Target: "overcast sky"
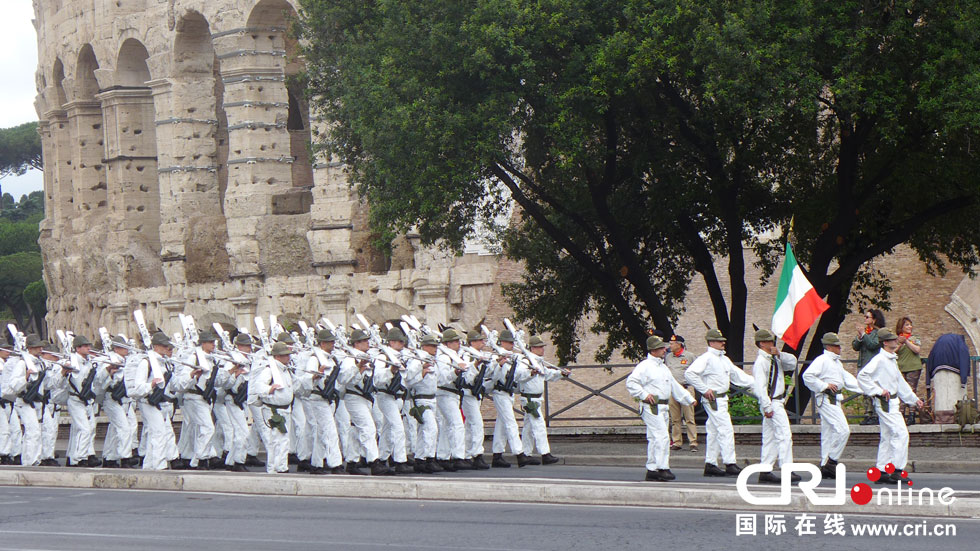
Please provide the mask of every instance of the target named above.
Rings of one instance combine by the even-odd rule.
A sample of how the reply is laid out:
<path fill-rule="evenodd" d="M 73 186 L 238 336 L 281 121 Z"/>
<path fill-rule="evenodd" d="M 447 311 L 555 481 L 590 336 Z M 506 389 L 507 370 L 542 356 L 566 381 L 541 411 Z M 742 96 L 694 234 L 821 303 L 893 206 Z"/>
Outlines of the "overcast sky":
<path fill-rule="evenodd" d="M 0 21 L 0 73 L 5 81 L 0 88 L 0 129 L 38 120 L 34 105 L 36 93 L 34 76 L 37 63 L 37 41 L 35 29 L 32 23 L 33 9 L 31 0 L 0 0 L 3 4 Z M 40 171 L 33 170 L 23 176 L 3 178 L 0 182 L 4 193 L 11 193 L 18 201 L 23 194 L 44 188 Z"/>

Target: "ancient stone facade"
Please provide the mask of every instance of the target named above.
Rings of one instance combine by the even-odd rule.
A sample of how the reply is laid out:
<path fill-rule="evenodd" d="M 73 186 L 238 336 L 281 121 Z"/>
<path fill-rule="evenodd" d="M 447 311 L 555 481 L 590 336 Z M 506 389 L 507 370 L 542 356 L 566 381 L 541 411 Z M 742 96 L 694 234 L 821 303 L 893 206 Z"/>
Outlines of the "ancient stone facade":
<path fill-rule="evenodd" d="M 41 237 L 49 299 L 48 325 L 92 334 L 98 326 L 134 334 L 131 311 L 142 307 L 152 324 L 177 331 L 176 314 L 222 313 L 249 327 L 254 314 L 293 313 L 309 320 L 323 315 L 347 324 L 353 312 L 412 312 L 431 323 L 452 323 L 468 328 L 483 319 L 496 326 L 510 312 L 498 284 L 520 278 L 522 266 L 479 251 L 456 257 L 423 246 L 411 235 L 399 239 L 391 259 L 372 248 L 366 208 L 352 193 L 340 165 L 330 159 L 310 158 L 307 144 L 319 121 L 312 119 L 298 84 L 289 78 L 299 72 L 302 62 L 286 28 L 297 6 L 288 0 L 34 0 L 39 51 L 37 108 L 44 151 L 46 208 Z M 966 332 L 980 348 L 980 284 L 955 272 L 944 278 L 929 277 L 911 251 L 902 249 L 879 262 L 896 283 L 889 323 L 898 315 L 911 313 L 927 345 L 944 331 Z M 693 351 L 701 352 L 702 320 L 712 320 L 711 308 L 699 281 L 694 281 L 677 331 L 690 337 Z M 756 286 L 759 277 L 749 261 L 750 309 L 747 321 L 767 325 L 775 299 L 773 286 Z M 589 334 L 584 323 L 581 362 L 589 362 L 602 337 Z M 858 318 L 846 322 L 841 335 L 847 338 Z M 746 341 L 747 358 L 754 347 Z"/>
<path fill-rule="evenodd" d="M 287 28 L 297 6 L 284 0 L 34 0 L 39 49 L 37 109 L 44 150 L 46 210 L 41 239 L 49 297 L 48 325 L 92 334 L 101 325 L 132 334 L 131 310 L 144 308 L 150 322 L 176 331 L 176 314 L 224 313 L 246 326 L 256 313 L 292 313 L 311 319 L 323 315 L 345 324 L 351 312 L 396 304 L 433 322 L 475 324 L 487 309 L 496 270 L 496 256 L 477 253 L 456 257 L 423 247 L 411 236 L 401 239 L 392 261 L 373 248 L 366 209 L 353 194 L 340 166 L 330 159 L 309 157 L 310 130 L 316 127 L 299 86 L 291 79 L 303 66 Z"/>

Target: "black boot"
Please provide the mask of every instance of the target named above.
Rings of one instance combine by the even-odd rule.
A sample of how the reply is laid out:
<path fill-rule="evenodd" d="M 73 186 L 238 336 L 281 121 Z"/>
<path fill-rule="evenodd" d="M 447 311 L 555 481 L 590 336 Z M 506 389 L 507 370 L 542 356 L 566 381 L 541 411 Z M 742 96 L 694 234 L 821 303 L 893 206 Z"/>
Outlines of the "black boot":
<path fill-rule="evenodd" d="M 107 460 L 103 461 L 101 466 L 104 468 L 120 468 L 120 464 L 118 461 L 112 460 Z"/>
<path fill-rule="evenodd" d="M 394 474 L 410 474 L 414 472 L 413 466 L 412 468 L 406 463 L 395 463 Z"/>
<path fill-rule="evenodd" d="M 502 453 L 493 453 L 491 465 L 495 468 L 508 468 L 512 465 L 504 459 Z"/>
<path fill-rule="evenodd" d="M 726 472 L 714 464 L 706 463 L 704 470 L 704 476 L 709 477 L 722 477 L 726 476 Z"/>
<path fill-rule="evenodd" d="M 531 465 L 531 458 L 525 454 L 517 454 L 516 458 L 518 463 L 518 467 L 521 468 L 527 465 Z"/>
<path fill-rule="evenodd" d="M 439 461 L 434 458 L 428 458 L 426 462 L 429 472 L 434 473 L 444 472 L 445 469 L 442 466 Z"/>
<path fill-rule="evenodd" d="M 479 470 L 486 470 L 491 467 L 484 460 L 482 455 L 478 455 L 473 458 L 472 462 L 474 469 Z"/>
<path fill-rule="evenodd" d="M 676 479 L 676 476 L 668 469 L 660 469 L 658 472 L 665 481 L 670 481 Z"/>
<path fill-rule="evenodd" d="M 357 462 L 358 469 L 359 468 L 367 468 L 368 466 L 367 462 L 365 457 L 361 457 Z"/>
<path fill-rule="evenodd" d="M 647 469 L 645 479 L 647 481 L 664 481 L 666 480 L 662 475 L 660 471 L 648 470 Z"/>
<path fill-rule="evenodd" d="M 359 468 L 357 462 L 348 462 L 346 470 L 347 474 L 356 475 L 366 475 L 367 473 Z"/>
<path fill-rule="evenodd" d="M 780 483 L 780 479 L 776 475 L 771 472 L 763 472 L 759 474 L 758 483 L 773 483 L 777 484 Z"/>
<path fill-rule="evenodd" d="M 341 474 L 345 474 L 345 469 L 343 465 L 338 465 L 338 466 L 331 468 L 330 469 L 330 474 L 335 474 L 333 475 Z"/>
<path fill-rule="evenodd" d="M 86 465 L 89 467 L 102 467 L 102 460 L 94 455 L 88 457 Z"/>
<path fill-rule="evenodd" d="M 311 472 L 313 468 L 309 460 L 301 460 L 297 465 L 297 472 Z"/>
<path fill-rule="evenodd" d="M 251 467 L 265 467 L 265 462 L 259 460 L 256 456 L 252 455 L 247 455 L 246 458 L 245 465 Z"/>
<path fill-rule="evenodd" d="M 441 466 L 444 471 L 449 472 L 456 472 L 457 469 L 455 467 L 452 460 L 437 460 L 438 464 Z"/>
<path fill-rule="evenodd" d="M 244 463 L 236 463 L 231 466 L 227 469 L 231 472 L 250 472 Z"/>
<path fill-rule="evenodd" d="M 836 469 L 830 465 L 829 460 L 828 463 L 821 466 L 820 469 L 823 478 L 832 479 L 836 479 Z"/>
<path fill-rule="evenodd" d="M 741 472 L 741 468 L 737 466 L 738 465 L 734 464 L 726 464 L 725 472 L 727 476 L 737 476 Z"/>
<path fill-rule="evenodd" d="M 560 458 L 554 456 L 550 453 L 541 455 L 541 461 L 543 465 L 547 465 L 557 463 L 560 461 Z"/>
<path fill-rule="evenodd" d="M 468 470 L 472 470 L 472 464 L 465 460 L 460 458 L 456 458 L 451 460 L 453 467 L 456 471 Z"/>
<path fill-rule="evenodd" d="M 287 457 L 287 461 L 288 465 L 294 465 L 299 463 L 299 461 L 298 456 L 294 453 L 290 453 Z"/>
<path fill-rule="evenodd" d="M 394 475 L 390 468 L 386 464 L 386 463 L 380 460 L 375 460 L 371 465 L 371 475 L 375 476 Z"/>

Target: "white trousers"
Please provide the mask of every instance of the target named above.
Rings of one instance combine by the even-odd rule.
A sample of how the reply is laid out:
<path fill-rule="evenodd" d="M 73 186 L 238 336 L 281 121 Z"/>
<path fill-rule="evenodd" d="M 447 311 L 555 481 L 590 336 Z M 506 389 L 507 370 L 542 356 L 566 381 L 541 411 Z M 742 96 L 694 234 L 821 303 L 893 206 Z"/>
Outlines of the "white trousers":
<path fill-rule="evenodd" d="M 130 433 L 128 437 L 129 446 L 132 454 L 132 450 L 137 450 L 139 446 L 138 421 L 136 414 L 137 405 L 133 400 L 126 398 L 123 403 L 128 420 L 129 418 Z"/>
<path fill-rule="evenodd" d="M 230 436 L 227 430 L 225 434 L 226 437 L 225 442 L 228 449 L 228 455 L 225 460 L 225 465 L 244 464 L 246 457 L 247 441 L 250 430 L 247 420 L 245 410 L 235 405 L 233 400 L 230 396 L 226 398 L 224 410 L 227 416 L 230 429 Z"/>
<path fill-rule="evenodd" d="M 10 416 L 11 418 L 12 405 L 4 405 L 0 411 L 0 455 L 10 455 L 11 447 L 11 436 L 9 426 Z"/>
<path fill-rule="evenodd" d="M 341 452 L 335 417 L 335 404 L 319 397 L 311 397 L 306 404 L 307 410 L 307 419 L 313 421 L 313 442 L 311 456 L 311 464 L 315 467 L 322 468 L 325 463 L 327 467 L 332 468 L 342 465 L 343 459 Z"/>
<path fill-rule="evenodd" d="M 536 448 L 541 455 L 550 454 L 550 444 L 548 440 L 547 429 L 544 417 L 544 410 L 541 398 L 526 398 L 522 396 L 521 399 L 522 408 L 528 401 L 532 401 L 538 405 L 538 418 L 528 413 L 524 414 L 524 422 L 521 435 L 524 452 L 529 455 L 534 452 Z"/>
<path fill-rule="evenodd" d="M 166 445 L 165 456 L 168 461 L 177 459 L 180 455 L 176 442 L 176 436 L 174 432 L 173 425 L 174 406 L 173 402 L 166 401 L 160 404 L 164 422 L 163 425 L 165 433 L 165 441 Z"/>
<path fill-rule="evenodd" d="M 411 399 L 404 399 L 401 413 L 406 442 L 406 454 L 411 454 L 418 457 L 417 448 L 417 438 L 419 427 L 417 420 L 408 413 L 413 405 Z"/>
<path fill-rule="evenodd" d="M 422 414 L 422 423 L 418 423 L 418 433 L 416 441 L 416 458 L 425 459 L 429 459 L 435 457 L 439 430 L 436 414 L 438 407 L 436 399 L 423 399 L 414 401 L 418 407 L 424 407 Z"/>
<path fill-rule="evenodd" d="M 10 410 L 9 422 L 8 420 L 10 447 L 10 456 L 16 456 L 21 454 L 23 442 L 23 437 L 22 426 L 19 415 L 15 406 L 12 404 L 9 406 Z"/>
<path fill-rule="evenodd" d="M 187 432 L 190 460 L 190 466 L 198 466 L 200 461 L 213 457 L 214 453 L 211 443 L 215 429 L 211 414 L 211 405 L 201 397 L 193 394 L 187 394 L 184 398 L 182 408 L 184 423 L 182 427 L 182 436 Z"/>
<path fill-rule="evenodd" d="M 103 405 L 103 410 L 108 418 L 109 424 L 103 446 L 103 457 L 107 460 L 117 461 L 121 459 L 130 457 L 131 451 L 129 437 L 131 430 L 129 423 L 129 419 L 123 406 L 110 397 L 107 397 Z"/>
<path fill-rule="evenodd" d="M 337 403 L 334 416 L 337 426 L 338 437 L 343 455 L 345 461 L 349 462 L 359 460 L 359 446 L 352 442 L 351 433 L 351 418 L 344 399 L 340 399 Z"/>
<path fill-rule="evenodd" d="M 524 453 L 523 444 L 519 434 L 518 425 L 514 413 L 513 395 L 500 391 L 493 391 L 492 397 L 496 411 L 496 416 L 492 444 L 493 454 L 504 453 L 508 444 L 512 453 L 519 455 Z"/>
<path fill-rule="evenodd" d="M 144 434 L 141 443 L 144 447 L 144 457 L 142 466 L 143 470 L 162 470 L 168 468 L 168 461 L 172 458 L 169 456 L 173 442 L 173 433 L 172 428 L 168 431 L 166 427 L 167 423 L 163 411 L 141 400 L 138 404 L 144 428 Z"/>
<path fill-rule="evenodd" d="M 441 391 L 437 391 L 436 400 L 440 414 L 445 421 L 445 425 L 440 425 L 440 436 L 445 433 L 446 441 L 446 450 L 439 449 L 437 454 L 438 458 L 443 460 L 456 459 L 463 459 L 465 452 L 465 431 L 460 406 L 460 395 Z"/>
<path fill-rule="evenodd" d="M 379 451 L 379 456 L 384 459 L 391 457 L 398 463 L 405 463 L 407 459 L 404 427 L 401 416 L 401 403 L 397 398 L 389 394 L 379 392 L 375 397 L 375 403 L 381 413 L 382 421 L 379 440 L 380 444 Z"/>
<path fill-rule="evenodd" d="M 294 400 L 291 417 L 292 421 L 290 443 L 291 450 L 294 450 L 299 460 L 310 460 L 312 452 L 312 443 L 313 435 L 308 429 L 307 411 L 305 405 L 308 402 L 306 398 Z"/>
<path fill-rule="evenodd" d="M 263 405 L 260 409 L 260 416 L 256 421 L 264 424 L 268 430 L 260 432 L 263 437 L 263 442 L 267 451 L 266 473 L 283 473 L 288 472 L 289 437 L 277 429 L 271 428 L 270 421 L 273 414 L 272 409 L 268 406 Z M 280 415 L 288 419 L 291 413 L 289 406 L 277 408 Z"/>
<path fill-rule="evenodd" d="M 646 469 L 650 471 L 656 471 L 662 469 L 669 469 L 669 450 L 670 446 L 669 421 L 669 408 L 667 404 L 658 405 L 658 414 L 653 414 L 648 404 L 641 404 L 641 416 L 646 428 L 646 436 L 648 441 Z"/>
<path fill-rule="evenodd" d="M 372 412 L 372 402 L 356 394 L 346 394 L 344 400 L 348 412 L 353 426 L 352 440 L 356 440 L 367 462 L 372 463 L 378 459 L 379 455 L 377 440 L 377 431 Z"/>
<path fill-rule="evenodd" d="M 18 413 L 19 418 L 23 426 L 23 443 L 21 453 L 21 465 L 28 466 L 36 465 L 40 462 L 41 446 L 41 437 L 40 426 L 38 420 L 38 413 L 33 404 L 29 404 L 18 398 L 15 402 L 14 406 Z"/>
<path fill-rule="evenodd" d="M 779 400 L 772 400 L 773 416 L 769 419 L 763 415 L 762 424 L 762 441 L 761 464 L 772 466 L 778 457 L 780 466 L 793 462 L 792 441 L 792 435 L 788 418 L 783 403 Z"/>
<path fill-rule="evenodd" d="M 909 435 L 904 417 L 899 410 L 899 399 L 895 398 L 890 399 L 887 410 L 882 409 L 880 401 L 874 397 L 875 407 L 879 417 L 880 435 L 876 466 L 883 471 L 888 463 L 892 463 L 898 471 L 904 470 L 907 464 L 908 454 Z"/>
<path fill-rule="evenodd" d="M 230 453 L 234 435 L 234 431 L 225 402 L 224 397 L 219 395 L 212 407 L 215 428 L 211 446 L 212 446 L 220 456 L 222 452 Z M 226 455 L 226 460 L 225 464 L 228 464 Z"/>
<path fill-rule="evenodd" d="M 462 403 L 462 410 L 464 418 L 465 440 L 465 459 L 471 459 L 480 456 L 484 453 L 484 441 L 485 437 L 484 428 L 484 422 L 480 407 L 481 401 L 476 399 L 469 391 L 465 391 L 463 396 Z"/>
<path fill-rule="evenodd" d="M 850 433 L 848 421 L 840 405 L 831 403 L 826 395 L 817 395 L 815 398 L 821 420 L 821 465 L 827 464 L 828 459 L 839 460 L 847 443 Z"/>
<path fill-rule="evenodd" d="M 55 455 L 55 451 L 58 429 L 58 414 L 53 403 L 49 403 L 43 409 L 41 416 L 41 459 L 53 459 Z"/>
<path fill-rule="evenodd" d="M 261 407 L 259 404 L 249 404 L 248 406 L 252 421 L 249 434 L 247 441 L 247 455 L 257 456 L 259 451 L 259 444 L 268 441 L 268 436 L 262 433 L 270 429 L 261 422 L 262 418 Z"/>
<path fill-rule="evenodd" d="M 71 464 L 75 464 L 95 454 L 92 442 L 94 431 L 91 415 L 91 408 L 74 396 L 69 396 L 67 405 L 71 421 L 71 436 L 68 449 L 68 458 Z"/>
<path fill-rule="evenodd" d="M 734 442 L 734 432 L 728 410 L 728 396 L 716 398 L 717 410 L 712 410 L 711 405 L 702 397 L 702 403 L 708 415 L 706 423 L 706 451 L 705 462 L 717 466 L 719 452 L 725 465 L 737 463 Z"/>

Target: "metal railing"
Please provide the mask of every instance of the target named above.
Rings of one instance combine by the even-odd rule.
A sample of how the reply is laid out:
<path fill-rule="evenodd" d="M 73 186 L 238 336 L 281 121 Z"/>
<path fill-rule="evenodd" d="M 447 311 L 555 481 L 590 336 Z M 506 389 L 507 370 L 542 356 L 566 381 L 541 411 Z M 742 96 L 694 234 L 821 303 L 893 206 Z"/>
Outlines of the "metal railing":
<path fill-rule="evenodd" d="M 618 368 L 633 368 L 636 364 L 607 364 L 603 365 L 587 364 L 567 366 L 572 370 L 572 374 L 557 384 L 572 384 L 588 393 L 555 410 L 552 405 L 549 388 L 552 383 L 545 383 L 543 397 L 543 408 L 546 425 L 550 426 L 553 421 L 570 422 L 588 421 L 601 423 L 605 421 L 630 421 L 638 419 L 637 404 L 628 404 L 608 394 L 608 390 L 624 383 L 630 372 L 614 378 L 598 387 L 593 387 L 575 378 L 577 372 L 597 370 L 605 370 L 611 373 Z M 591 399 L 602 399 L 616 406 L 614 412 L 622 411 L 624 415 L 582 416 L 569 416 L 568 412 Z M 815 425 L 819 419 L 815 407 L 801 408 L 800 392 L 793 392 L 791 397 L 794 407 L 787 413 L 792 423 L 799 423 L 807 419 Z M 980 365 L 980 356 L 973 356 L 971 360 L 971 375 L 974 403 L 978 402 L 978 391 L 977 370 Z M 792 380 L 798 388 L 803 384 L 800 375 L 802 368 L 812 362 L 801 361 L 798 365 L 798 369 L 792 373 Z M 742 416 L 732 416 L 733 422 L 760 422 L 764 416 L 760 415 Z M 847 393 L 841 404 L 842 407 L 855 400 L 864 400 L 864 395 L 856 393 Z M 744 388 L 732 387 L 731 394 L 751 396 Z M 847 415 L 848 419 L 855 420 L 863 419 L 866 415 L 862 413 Z M 857 360 L 841 360 L 845 364 L 856 365 Z M 735 362 L 742 368 L 754 362 Z M 697 403 L 696 408 L 702 407 Z"/>

